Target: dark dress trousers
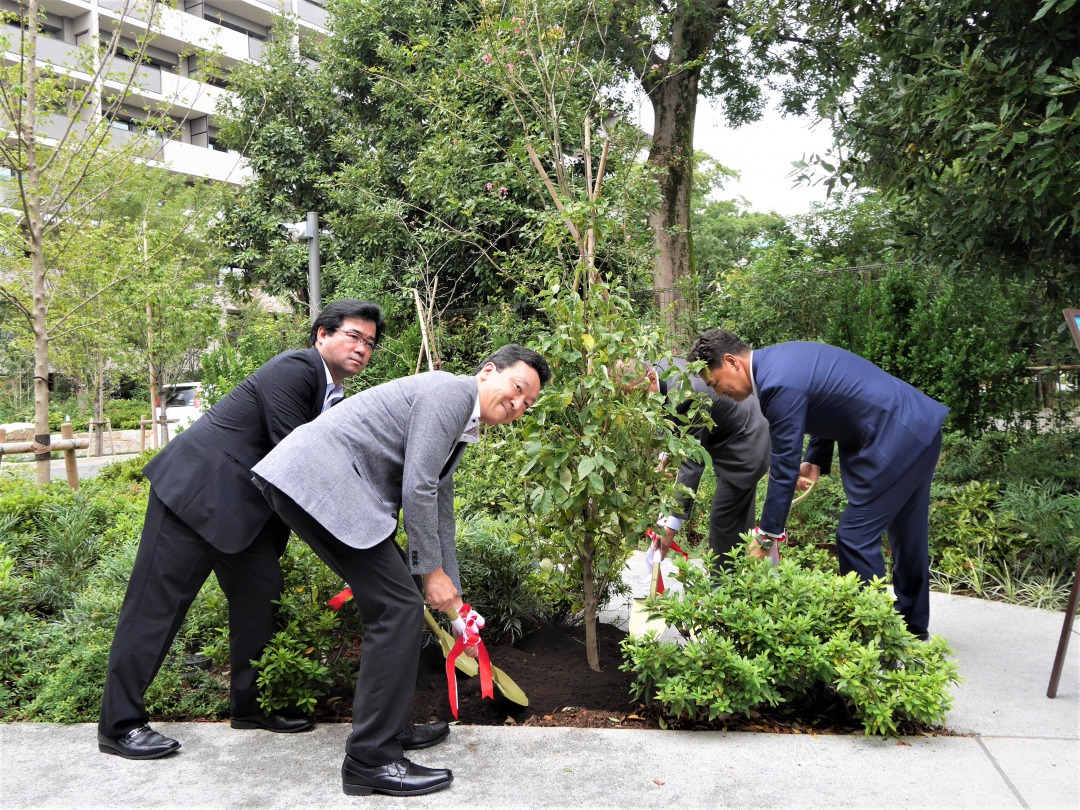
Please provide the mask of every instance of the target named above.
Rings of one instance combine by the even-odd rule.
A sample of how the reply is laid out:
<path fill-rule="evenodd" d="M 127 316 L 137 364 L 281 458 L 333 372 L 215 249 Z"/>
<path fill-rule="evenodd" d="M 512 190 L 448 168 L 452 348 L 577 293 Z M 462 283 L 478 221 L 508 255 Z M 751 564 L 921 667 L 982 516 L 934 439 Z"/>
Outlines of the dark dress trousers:
<path fill-rule="evenodd" d="M 678 358 L 672 361 L 662 361 L 654 366 L 660 378 L 660 392 L 671 401 L 683 399 L 684 381 L 688 376 L 694 394 L 706 396 L 710 400 L 709 413 L 714 423 L 713 427 L 699 426 L 693 434 L 711 458 L 716 484 L 710 515 L 709 543 L 720 569 L 728 560 L 728 553 L 742 542 L 740 536 L 754 526 L 756 485 L 768 469 L 770 448 L 768 423 L 761 413 L 756 398 L 752 396 L 739 404 L 727 397 L 718 397 L 697 374 L 663 378 L 664 372 L 672 365 L 685 372 L 685 360 Z M 705 468 L 704 462 L 689 457 L 678 470 L 677 482 L 696 492 Z M 686 520 L 693 505 L 693 497 L 685 496 L 676 517 Z M 676 410 L 684 414 L 689 410 L 689 400 L 676 403 Z"/>
<path fill-rule="evenodd" d="M 834 446 L 838 447 L 841 476 L 848 503 L 837 527 L 837 543 L 841 573 L 855 571 L 864 581 L 886 574 L 880 539 L 887 533 L 894 560 L 893 582 L 898 609 L 913 633 L 927 632 L 929 619 L 928 517 L 930 485 L 941 447 L 941 427 L 950 409 L 863 358 L 833 346 L 809 342 L 788 342 L 753 351 L 752 370 L 762 411 L 769 422 L 772 448 L 768 491 L 760 523 L 762 530 L 779 534 L 784 528 L 799 472 L 804 433 L 811 436 L 804 460 L 820 466 L 823 475 L 830 472 Z"/>
<path fill-rule="evenodd" d="M 177 435 L 143 470 L 151 485 L 145 522 L 136 559 L 113 639 L 99 721 L 99 732 L 115 738 L 149 721 L 143 696 L 159 669 L 194 598 L 212 570 L 229 601 L 231 684 L 231 714 L 241 716 L 259 712 L 256 674 L 249 660 L 258 658 L 276 628 L 274 600 L 279 599 L 284 585 L 279 560 L 286 547 L 290 529 L 273 511 L 251 479 L 251 468 L 296 427 L 310 421 L 322 411 L 326 390 L 326 370 L 317 348 L 281 353 L 251 375 L 186 430 Z"/>

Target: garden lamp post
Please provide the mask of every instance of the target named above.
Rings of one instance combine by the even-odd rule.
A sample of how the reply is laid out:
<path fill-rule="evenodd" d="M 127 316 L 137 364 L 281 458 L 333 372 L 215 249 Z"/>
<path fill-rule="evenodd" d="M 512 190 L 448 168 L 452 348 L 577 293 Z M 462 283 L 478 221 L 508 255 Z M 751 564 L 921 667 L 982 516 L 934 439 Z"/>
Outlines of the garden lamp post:
<path fill-rule="evenodd" d="M 309 311 L 313 322 L 321 309 L 321 288 L 319 238 L 321 233 L 330 235 L 328 231 L 320 233 L 318 212 L 308 211 L 305 220 L 293 223 L 278 223 L 278 227 L 290 236 L 293 241 L 306 241 L 308 245 L 308 263 Z"/>

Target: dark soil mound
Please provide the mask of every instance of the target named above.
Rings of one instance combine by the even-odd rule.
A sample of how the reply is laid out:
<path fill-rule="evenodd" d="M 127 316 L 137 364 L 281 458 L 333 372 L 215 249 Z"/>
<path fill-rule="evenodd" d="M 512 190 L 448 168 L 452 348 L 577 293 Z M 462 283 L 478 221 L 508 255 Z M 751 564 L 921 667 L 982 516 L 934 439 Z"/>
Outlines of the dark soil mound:
<path fill-rule="evenodd" d="M 494 699 L 481 699 L 479 679 L 458 676 L 459 722 L 469 725 L 510 725 L 597 728 L 660 728 L 658 712 L 630 700 L 632 675 L 619 669 L 623 659 L 619 644 L 626 632 L 609 625 L 598 625 L 601 672 L 590 670 L 586 658 L 583 627 L 544 626 L 510 646 L 487 644 L 492 663 L 504 671 L 529 698 L 529 707 L 521 707 L 503 698 L 496 687 Z M 843 734 L 864 733 L 861 725 L 834 694 L 815 694 L 796 704 L 788 704 L 746 717 L 741 715 L 708 723 L 667 721 L 667 727 L 756 731 L 780 733 Z M 444 659 L 437 645 L 431 644 L 422 650 L 412 720 L 419 723 L 440 719 L 453 721 L 448 699 Z M 323 701 L 316 710 L 320 721 L 349 721 L 351 690 Z M 948 734 L 940 729 L 913 727 L 902 729 L 905 734 Z"/>

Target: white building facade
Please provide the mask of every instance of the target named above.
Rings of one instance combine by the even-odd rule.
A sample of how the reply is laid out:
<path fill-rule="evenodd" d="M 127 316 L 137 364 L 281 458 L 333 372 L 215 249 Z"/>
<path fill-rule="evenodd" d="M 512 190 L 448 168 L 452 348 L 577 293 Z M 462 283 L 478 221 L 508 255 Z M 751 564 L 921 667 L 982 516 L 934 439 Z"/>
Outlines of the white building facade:
<path fill-rule="evenodd" d="M 154 161 L 181 175 L 241 185 L 250 175 L 243 157 L 219 145 L 214 113 L 221 96 L 229 94 L 222 77 L 238 64 L 258 59 L 271 31 L 275 16 L 283 13 L 295 16 L 300 37 L 320 37 L 325 31 L 327 11 L 313 0 L 213 0 L 173 0 L 169 3 L 126 0 L 41 0 L 44 11 L 37 43 L 37 61 L 40 67 L 61 71 L 75 83 L 94 84 L 102 97 L 123 92 L 123 105 L 102 103 L 96 114 L 110 118 L 111 136 L 117 146 L 137 131 L 149 108 L 172 119 L 174 125 L 168 135 L 161 135 Z M 102 48 L 115 36 L 119 36 L 118 48 L 108 76 L 96 75 L 87 63 L 87 44 L 98 40 Z M 18 2 L 0 0 L 0 9 L 10 14 L 0 26 L 8 46 L 2 57 L 7 62 L 17 61 L 20 27 L 10 21 L 14 15 L 22 16 Z M 56 114 L 44 127 L 43 134 L 59 136 L 71 120 Z M 125 52 L 145 51 L 139 65 L 124 59 Z M 136 79 L 128 86 L 127 79 L 134 68 Z M 149 43 L 140 50 L 141 39 Z"/>

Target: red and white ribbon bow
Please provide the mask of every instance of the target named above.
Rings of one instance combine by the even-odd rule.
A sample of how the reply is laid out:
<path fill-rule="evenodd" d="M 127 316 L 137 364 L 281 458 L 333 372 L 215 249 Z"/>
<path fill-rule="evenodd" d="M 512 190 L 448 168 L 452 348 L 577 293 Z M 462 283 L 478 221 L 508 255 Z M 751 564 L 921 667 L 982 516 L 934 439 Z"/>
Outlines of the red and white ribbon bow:
<path fill-rule="evenodd" d="M 650 546 L 646 553 L 646 563 L 651 573 L 656 557 L 660 552 L 660 537 L 652 528 L 646 529 L 646 537 L 650 542 Z M 670 547 L 671 550 L 681 554 L 688 560 L 690 556 L 673 540 Z M 664 593 L 665 587 L 663 583 L 662 573 L 658 572 L 657 585 L 656 591 L 657 595 Z"/>
<path fill-rule="evenodd" d="M 480 636 L 480 630 L 485 626 L 485 619 L 466 602 L 458 611 L 458 617 L 451 622 L 456 634 L 456 640 L 446 659 L 446 667 L 449 701 L 454 717 L 458 718 L 458 700 L 455 664 L 458 657 L 469 647 L 476 647 L 478 651 L 478 659 L 482 698 L 493 698 L 493 678 L 489 655 Z M 353 598 L 352 588 L 346 588 L 327 601 L 328 606 L 337 611 L 349 600 Z"/>
<path fill-rule="evenodd" d="M 458 610 L 458 616 L 452 623 L 456 636 L 455 644 L 446 658 L 446 668 L 449 700 L 454 718 L 458 718 L 458 700 L 455 664 L 458 657 L 468 647 L 477 647 L 482 698 L 493 698 L 493 680 L 489 655 L 479 633 L 485 623 L 482 616 L 472 609 L 468 603 L 464 603 Z"/>

